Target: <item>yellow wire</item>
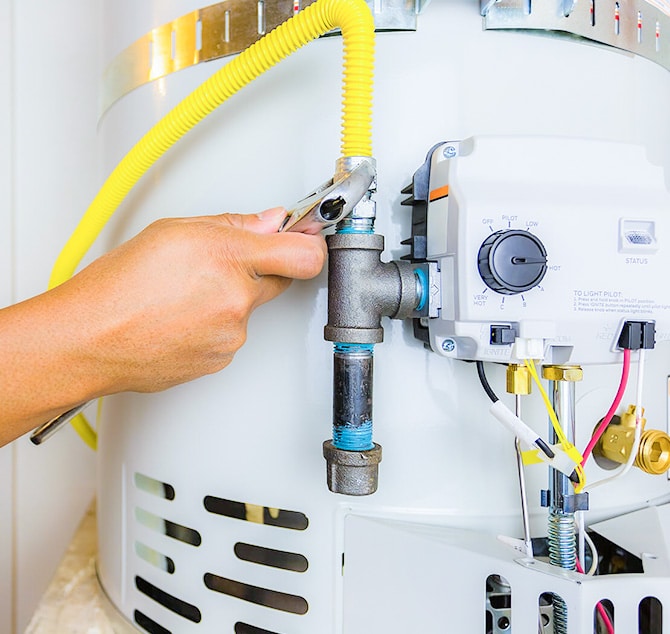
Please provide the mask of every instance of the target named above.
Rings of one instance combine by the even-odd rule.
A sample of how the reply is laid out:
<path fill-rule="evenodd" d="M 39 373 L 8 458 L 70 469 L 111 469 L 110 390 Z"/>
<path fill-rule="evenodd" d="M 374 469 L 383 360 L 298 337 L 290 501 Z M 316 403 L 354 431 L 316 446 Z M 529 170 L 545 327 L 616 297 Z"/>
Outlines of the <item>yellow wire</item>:
<path fill-rule="evenodd" d="M 72 276 L 81 260 L 125 197 L 151 166 L 188 131 L 233 95 L 267 70 L 312 40 L 338 27 L 342 31 L 343 50 L 342 156 L 346 157 L 359 156 L 372 157 L 372 91 L 374 56 L 374 21 L 366 0 L 317 0 L 255 43 L 205 81 L 151 128 L 117 165 L 101 188 L 58 257 L 51 274 L 49 288 L 57 286 Z M 96 433 L 81 414 L 71 423 L 89 446 L 94 445 Z"/>
<path fill-rule="evenodd" d="M 524 362 L 530 373 L 540 393 L 554 430 L 561 446 L 575 464 L 575 470 L 579 478 L 579 482 L 574 489 L 578 493 L 582 491 L 586 483 L 584 470 L 581 464 L 583 457 L 579 451 L 573 444 L 569 442 L 562 428 L 549 398 L 540 380 L 533 359 L 526 359 Z"/>

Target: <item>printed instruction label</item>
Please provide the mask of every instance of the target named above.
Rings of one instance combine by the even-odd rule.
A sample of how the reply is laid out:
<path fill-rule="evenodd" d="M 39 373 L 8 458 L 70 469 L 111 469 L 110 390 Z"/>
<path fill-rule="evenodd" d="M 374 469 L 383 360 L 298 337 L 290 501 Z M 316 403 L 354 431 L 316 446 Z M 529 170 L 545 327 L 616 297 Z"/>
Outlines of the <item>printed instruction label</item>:
<path fill-rule="evenodd" d="M 573 291 L 573 312 L 611 313 L 624 313 L 628 315 L 650 315 L 662 311 L 670 310 L 670 304 L 663 304 L 654 299 L 638 298 L 626 295 L 620 291 L 582 289 Z"/>

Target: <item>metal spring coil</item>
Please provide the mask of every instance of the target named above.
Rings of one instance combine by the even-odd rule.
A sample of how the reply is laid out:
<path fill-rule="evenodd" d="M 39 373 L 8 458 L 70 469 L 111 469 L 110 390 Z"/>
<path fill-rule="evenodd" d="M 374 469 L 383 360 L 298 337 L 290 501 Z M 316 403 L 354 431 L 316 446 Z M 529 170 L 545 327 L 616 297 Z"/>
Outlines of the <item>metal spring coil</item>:
<path fill-rule="evenodd" d="M 568 514 L 550 513 L 549 517 L 548 532 L 548 537 L 549 555 L 551 564 L 570 570 L 575 570 L 576 564 L 576 546 L 574 516 L 573 514 Z"/>
<path fill-rule="evenodd" d="M 561 598 L 554 594 L 553 597 L 553 624 L 554 634 L 568 634 L 568 610 L 565 601 Z"/>
<path fill-rule="evenodd" d="M 573 514 L 552 513 L 549 514 L 548 533 L 549 559 L 552 564 L 570 570 L 575 570 L 576 564 L 576 542 L 574 516 Z M 567 624 L 568 616 L 568 610 L 565 601 L 557 595 L 553 595 L 553 626 L 554 634 L 568 634 Z"/>

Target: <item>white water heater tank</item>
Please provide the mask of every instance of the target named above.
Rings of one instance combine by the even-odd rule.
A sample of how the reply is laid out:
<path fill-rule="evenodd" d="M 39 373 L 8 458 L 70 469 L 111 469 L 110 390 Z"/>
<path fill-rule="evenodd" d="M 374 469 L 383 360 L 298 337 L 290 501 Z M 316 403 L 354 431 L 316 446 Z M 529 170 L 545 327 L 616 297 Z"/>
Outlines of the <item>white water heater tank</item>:
<path fill-rule="evenodd" d="M 105 400 L 100 431 L 98 501 L 100 582 L 115 608 L 140 632 L 163 633 L 278 634 L 353 634 L 377 632 L 485 632 L 485 579 L 498 571 L 484 556 L 498 551 L 483 545 L 491 535 L 522 535 L 513 438 L 488 413 L 489 404 L 472 364 L 433 353 L 413 337 L 411 323 L 385 322 L 385 341 L 375 348 L 374 438 L 385 450 L 376 494 L 361 499 L 331 494 L 326 485 L 322 442 L 331 436 L 332 344 L 323 341 L 327 294 L 325 274 L 310 282 L 295 282 L 284 295 L 251 316 L 247 343 L 226 370 L 160 394 L 127 394 Z M 373 151 L 378 164 L 377 231 L 385 235 L 388 260 L 408 253 L 400 243 L 410 236 L 411 210 L 400 205 L 403 189 L 434 143 L 476 135 L 535 136 L 622 142 L 639 145 L 660 188 L 670 165 L 670 77 L 663 67 L 627 53 L 565 38 L 483 30 L 478 0 L 434 0 L 422 9 L 415 30 L 377 33 Z M 311 43 L 252 83 L 202 122 L 162 158 L 129 196 L 105 232 L 108 247 L 120 243 L 159 217 L 235 212 L 252 213 L 276 205 L 291 205 L 330 176 L 338 157 L 341 79 L 341 38 L 327 37 Z M 198 64 L 140 86 L 111 105 L 99 122 L 105 172 L 109 172 L 150 126 L 227 60 Z M 144 34 L 201 7 L 192 0 L 150 1 L 104 1 L 104 54 L 109 61 Z M 642 507 L 650 500 L 670 501 L 667 476 L 649 476 L 636 469 L 615 485 L 592 492 L 588 523 Z M 577 390 L 577 446 L 584 447 L 615 393 L 621 368 L 614 365 L 587 366 Z M 644 398 L 647 419 L 658 429 L 667 429 L 667 344 L 649 353 Z M 546 510 L 539 506 L 539 489 L 546 487 L 546 468 L 527 468 L 534 536 L 546 535 Z M 524 407 L 526 422 L 546 435 L 546 412 L 535 393 Z M 490 365 L 488 378 L 505 401 L 504 367 Z M 517 626 L 538 619 L 536 594 L 524 622 L 519 601 Z M 597 480 L 607 474 L 592 462 L 586 476 Z M 595 163 L 584 177 L 585 188 L 601 167 Z M 474 551 L 482 544 L 476 560 L 448 553 Z M 623 403 L 636 401 L 630 388 Z M 561 172 L 549 175 L 560 187 Z"/>

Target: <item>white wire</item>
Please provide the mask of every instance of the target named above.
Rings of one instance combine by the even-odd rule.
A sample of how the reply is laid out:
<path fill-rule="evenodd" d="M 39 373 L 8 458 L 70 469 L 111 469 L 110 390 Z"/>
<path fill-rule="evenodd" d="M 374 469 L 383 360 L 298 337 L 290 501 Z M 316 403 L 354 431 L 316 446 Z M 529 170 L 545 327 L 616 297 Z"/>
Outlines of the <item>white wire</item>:
<path fill-rule="evenodd" d="M 638 365 L 638 369 L 636 389 L 636 422 L 642 418 L 642 392 L 644 377 L 644 368 L 646 356 L 646 351 L 642 348 L 639 350 Z"/>
<path fill-rule="evenodd" d="M 583 569 L 585 569 L 585 528 L 584 511 L 577 511 L 575 514 L 575 520 L 577 528 L 578 534 L 578 554 L 579 560 Z"/>
<path fill-rule="evenodd" d="M 639 349 L 637 378 L 636 382 L 635 421 L 634 439 L 629 456 L 625 464 L 618 468 L 613 475 L 591 484 L 584 487 L 584 491 L 589 491 L 615 480 L 626 475 L 632 467 L 635 461 L 640 446 L 642 427 L 641 428 L 642 410 L 642 395 L 644 376 L 645 353 L 644 349 Z"/>
<path fill-rule="evenodd" d="M 580 550 L 583 548 L 583 542 L 588 544 L 590 550 L 592 555 L 592 562 L 590 568 L 584 574 L 589 576 L 593 576 L 597 570 L 599 555 L 596 547 L 593 541 L 585 529 L 584 522 L 584 512 L 577 512 L 575 515 L 575 523 L 579 533 L 579 539 L 583 541 L 580 545 Z M 580 562 L 583 570 L 585 570 L 585 553 L 580 552 Z"/>
<path fill-rule="evenodd" d="M 584 531 L 584 537 L 590 548 L 592 555 L 592 563 L 590 568 L 585 574 L 589 576 L 593 576 L 597 570 L 599 557 L 597 550 L 593 541 L 586 531 Z"/>

